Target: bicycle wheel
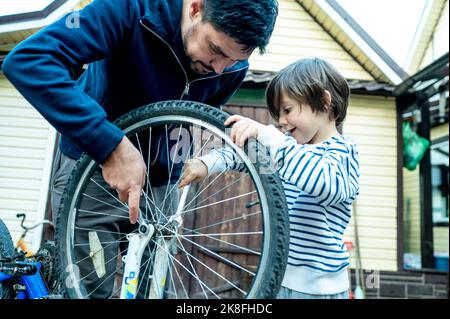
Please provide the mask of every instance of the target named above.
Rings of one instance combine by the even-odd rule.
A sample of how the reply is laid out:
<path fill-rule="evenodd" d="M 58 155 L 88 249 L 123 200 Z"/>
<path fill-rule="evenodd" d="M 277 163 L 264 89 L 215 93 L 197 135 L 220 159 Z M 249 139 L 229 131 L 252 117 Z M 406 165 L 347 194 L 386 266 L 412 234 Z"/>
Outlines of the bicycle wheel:
<path fill-rule="evenodd" d="M 276 172 L 272 169 L 270 158 L 257 143 L 250 143 L 243 149 L 236 147 L 225 132 L 224 122 L 228 114 L 204 104 L 186 101 L 166 101 L 148 105 L 133 111 L 118 119 L 115 124 L 121 129 L 140 151 L 147 165 L 147 179 L 141 198 L 140 213 L 144 221 L 155 226 L 156 231 L 147 246 L 141 260 L 137 298 L 149 298 L 154 270 L 161 252 L 168 258 L 168 268 L 164 276 L 163 298 L 274 298 L 281 284 L 287 261 L 289 226 L 283 188 Z M 127 235 L 139 233 L 139 226 L 129 224 L 127 204 L 119 201 L 116 191 L 110 188 L 103 180 L 100 167 L 89 157 L 83 155 L 74 169 L 62 198 L 57 220 L 56 235 L 59 250 L 58 257 L 59 276 L 68 298 L 118 298 L 123 278 L 123 257 L 127 252 L 128 246 Z M 182 215 L 182 226 L 174 231 L 168 222 L 176 210 L 179 201 L 178 184 L 184 161 L 223 147 L 232 150 L 240 166 L 239 170 L 225 170 L 207 177 L 202 182 L 191 185 Z"/>
<path fill-rule="evenodd" d="M 4 260 L 13 257 L 14 253 L 14 246 L 11 237 L 10 233 L 3 221 L 0 218 L 0 260 Z M 13 283 L 8 280 L 0 283 L 0 299 L 14 299 L 15 295 L 13 288 Z"/>

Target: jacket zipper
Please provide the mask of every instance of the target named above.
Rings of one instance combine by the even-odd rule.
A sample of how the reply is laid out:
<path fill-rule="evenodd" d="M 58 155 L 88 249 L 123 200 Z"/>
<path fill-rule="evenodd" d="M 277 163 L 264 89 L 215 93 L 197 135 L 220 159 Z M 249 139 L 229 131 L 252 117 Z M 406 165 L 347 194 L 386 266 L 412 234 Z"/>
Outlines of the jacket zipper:
<path fill-rule="evenodd" d="M 141 19 L 140 23 L 144 28 L 152 33 L 164 43 L 165 43 L 172 53 L 173 55 L 176 59 L 180 67 L 184 74 L 185 78 L 185 86 L 180 98 L 178 99 L 182 100 L 184 96 L 189 94 L 190 86 L 193 83 L 197 81 L 210 79 L 213 78 L 218 77 L 222 75 L 238 72 L 247 68 L 248 67 L 243 67 L 239 69 L 226 72 L 207 77 L 195 79 L 190 82 L 188 78 L 187 73 L 184 68 L 179 59 L 175 53 L 170 45 L 156 33 L 145 25 Z"/>

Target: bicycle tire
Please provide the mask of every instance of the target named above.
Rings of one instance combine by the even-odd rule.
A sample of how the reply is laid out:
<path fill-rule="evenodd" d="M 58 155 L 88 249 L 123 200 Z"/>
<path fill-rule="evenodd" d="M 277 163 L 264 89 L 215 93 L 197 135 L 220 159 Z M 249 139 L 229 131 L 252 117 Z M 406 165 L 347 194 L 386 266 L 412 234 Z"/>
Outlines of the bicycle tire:
<path fill-rule="evenodd" d="M 9 231 L 4 223 L 0 218 L 0 260 L 5 259 L 12 258 L 14 255 L 14 245 Z M 13 289 L 13 283 L 8 280 L 0 283 L 0 299 L 15 299 L 15 293 Z"/>
<path fill-rule="evenodd" d="M 259 158 L 256 162 L 249 164 L 249 160 L 244 159 L 248 173 L 257 188 L 257 196 L 261 210 L 261 240 L 262 246 L 254 275 L 250 281 L 248 291 L 242 292 L 242 282 L 237 282 L 238 289 L 245 298 L 274 298 L 279 290 L 287 262 L 289 229 L 287 209 L 282 185 L 277 173 L 273 171 L 269 174 L 259 174 L 270 162 L 267 154 L 258 153 Z M 83 155 L 77 163 L 69 179 L 62 197 L 56 224 L 56 240 L 58 244 L 57 263 L 59 279 L 63 286 L 63 292 L 67 298 L 84 298 L 91 296 L 86 287 L 81 276 L 73 266 L 76 262 L 75 241 L 79 235 L 75 235 L 76 222 L 82 219 L 79 206 L 86 198 L 84 192 L 95 173 L 95 169 L 98 165 L 87 155 Z M 141 132 L 144 128 L 140 127 L 149 121 L 163 121 L 156 123 L 161 126 L 165 118 L 178 120 L 166 120 L 180 123 L 180 128 L 191 120 L 212 130 L 222 138 L 225 130 L 223 123 L 229 115 L 221 110 L 201 103 L 186 101 L 165 101 L 150 104 L 128 113 L 117 120 L 115 124 L 130 136 L 137 131 Z M 178 274 L 179 280 L 188 298 L 208 298 L 211 293 L 220 298 L 215 292 L 208 287 L 197 277 L 203 295 L 199 292 L 188 294 Z M 176 257 L 172 257 L 172 274 L 171 282 L 174 290 L 182 289 L 177 286 L 175 272 L 177 267 L 181 269 L 175 262 Z M 236 297 L 235 287 L 231 289 L 228 296 Z M 183 245 L 188 260 L 195 259 L 194 255 L 188 254 Z M 214 258 L 228 258 L 217 253 Z M 237 276 L 234 268 L 229 276 Z M 139 144 L 139 138 L 136 132 L 136 138 Z M 85 276 L 94 273 L 95 269 Z M 203 286 L 209 289 L 206 293 Z M 261 156 L 267 157 L 261 161 Z M 85 260 L 87 256 L 77 261 Z M 190 276 L 194 277 L 191 269 Z M 168 134 L 166 125 L 166 139 Z M 220 275 L 218 268 L 216 274 Z M 198 273 L 193 269 L 194 275 Z M 196 235 L 191 231 L 192 236 Z M 105 264 L 111 261 L 110 258 Z"/>

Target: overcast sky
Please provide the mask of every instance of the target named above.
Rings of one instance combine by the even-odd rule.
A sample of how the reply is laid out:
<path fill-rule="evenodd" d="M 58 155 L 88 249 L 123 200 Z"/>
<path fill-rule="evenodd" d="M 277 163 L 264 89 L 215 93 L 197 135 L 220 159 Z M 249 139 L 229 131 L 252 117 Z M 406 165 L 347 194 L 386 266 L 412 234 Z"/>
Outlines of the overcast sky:
<path fill-rule="evenodd" d="M 412 41 L 426 3 L 432 0 L 337 0 L 381 47 L 401 66 L 405 67 L 405 61 Z M 41 10 L 54 0 L 0 0 L 0 15 L 4 15 Z"/>
<path fill-rule="evenodd" d="M 427 1 L 432 0 L 336 0 L 365 30 L 400 66 L 405 68 L 406 59 L 412 42 Z"/>

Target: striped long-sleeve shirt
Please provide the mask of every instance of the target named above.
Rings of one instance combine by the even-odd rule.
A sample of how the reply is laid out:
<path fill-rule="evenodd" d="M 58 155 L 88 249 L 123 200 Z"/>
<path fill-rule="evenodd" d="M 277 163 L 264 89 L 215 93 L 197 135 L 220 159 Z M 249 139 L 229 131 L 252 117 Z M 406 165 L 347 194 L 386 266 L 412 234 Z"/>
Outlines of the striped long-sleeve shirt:
<path fill-rule="evenodd" d="M 290 239 L 288 265 L 282 285 L 294 290 L 311 294 L 333 294 L 345 291 L 349 288 L 348 275 L 346 269 L 349 263 L 348 253 L 343 241 L 343 234 L 350 220 L 352 203 L 359 192 L 359 161 L 357 147 L 351 139 L 342 135 L 336 135 L 318 144 L 298 144 L 295 139 L 282 133 L 270 124 L 261 131 L 257 141 L 268 147 L 283 184 L 289 212 L 290 230 Z M 230 150 L 222 149 L 201 158 L 208 167 L 210 174 L 227 168 L 234 169 L 238 168 L 234 156 Z"/>

